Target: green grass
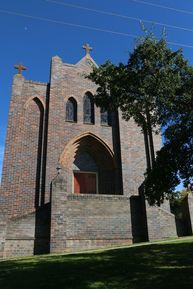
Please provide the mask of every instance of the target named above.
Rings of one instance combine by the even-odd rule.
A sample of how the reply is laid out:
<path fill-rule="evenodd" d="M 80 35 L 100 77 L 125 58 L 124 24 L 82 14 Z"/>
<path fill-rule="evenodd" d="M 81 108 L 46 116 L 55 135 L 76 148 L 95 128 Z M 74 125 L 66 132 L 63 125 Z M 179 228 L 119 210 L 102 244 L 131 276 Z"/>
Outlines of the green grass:
<path fill-rule="evenodd" d="M 60 289 L 116 289 L 158 289 L 162 288 L 166 289 L 177 288 L 181 289 L 186 288 L 193 288 L 193 238 L 184 238 L 176 240 L 142 245 L 116 249 L 75 254 L 38 256 L 30 258 L 21 258 L 3 261 L 0 262 L 0 289 L 6 289 Z"/>

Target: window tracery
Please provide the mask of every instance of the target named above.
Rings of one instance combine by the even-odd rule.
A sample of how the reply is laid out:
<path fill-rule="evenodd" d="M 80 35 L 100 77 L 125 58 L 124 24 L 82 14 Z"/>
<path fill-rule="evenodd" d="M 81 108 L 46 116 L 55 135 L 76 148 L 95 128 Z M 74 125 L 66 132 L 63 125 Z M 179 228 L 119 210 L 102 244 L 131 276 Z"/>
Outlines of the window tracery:
<path fill-rule="evenodd" d="M 111 113 L 107 111 L 105 111 L 101 109 L 101 125 L 105 125 L 110 126 L 111 124 Z"/>
<path fill-rule="evenodd" d="M 86 93 L 84 97 L 83 106 L 83 117 L 84 123 L 90 124 L 94 124 L 94 104 L 93 97 L 91 93 Z"/>
<path fill-rule="evenodd" d="M 77 104 L 76 100 L 72 97 L 70 98 L 69 98 L 66 104 L 66 121 L 75 122 L 77 122 Z"/>

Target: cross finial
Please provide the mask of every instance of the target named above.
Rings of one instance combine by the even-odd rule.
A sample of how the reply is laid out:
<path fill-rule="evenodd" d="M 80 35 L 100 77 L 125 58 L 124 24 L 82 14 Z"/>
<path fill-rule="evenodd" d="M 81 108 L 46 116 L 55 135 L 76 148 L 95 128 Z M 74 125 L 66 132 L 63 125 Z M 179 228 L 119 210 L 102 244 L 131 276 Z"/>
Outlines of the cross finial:
<path fill-rule="evenodd" d="M 18 74 L 22 75 L 20 74 L 22 74 L 22 70 L 27 70 L 27 68 L 21 64 L 18 64 L 14 65 L 14 68 L 18 70 Z"/>
<path fill-rule="evenodd" d="M 90 46 L 87 42 L 86 44 L 85 44 L 82 46 L 84 50 L 85 48 L 86 54 L 86 55 L 90 55 L 90 50 L 91 52 L 93 48 L 91 47 Z"/>

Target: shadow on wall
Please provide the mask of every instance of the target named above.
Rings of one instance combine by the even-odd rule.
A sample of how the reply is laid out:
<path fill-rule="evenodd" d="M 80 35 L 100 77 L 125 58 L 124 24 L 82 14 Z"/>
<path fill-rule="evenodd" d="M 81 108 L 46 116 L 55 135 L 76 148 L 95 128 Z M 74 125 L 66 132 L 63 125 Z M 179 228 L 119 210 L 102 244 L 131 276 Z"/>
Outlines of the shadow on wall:
<path fill-rule="evenodd" d="M 171 201 L 170 205 L 171 207 L 171 211 L 175 216 L 176 228 L 178 237 L 187 236 L 193 235 L 192 234 L 192 228 L 190 212 L 189 207 L 189 203 L 188 205 L 189 200 L 188 199 L 188 195 L 184 198 L 179 200 Z"/>
<path fill-rule="evenodd" d="M 35 221 L 35 231 L 34 250 L 34 254 L 45 254 L 50 252 L 50 225 L 51 207 L 50 203 L 47 204 L 41 207 L 36 210 Z"/>
<path fill-rule="evenodd" d="M 141 242 L 149 241 L 148 237 L 147 218 L 146 213 L 145 200 L 143 196 L 141 195 L 137 196 L 131 196 L 130 200 L 131 218 L 132 231 L 133 241 L 134 243 Z"/>
<path fill-rule="evenodd" d="M 160 239 L 170 237 L 170 233 L 172 232 L 173 236 L 177 235 L 179 237 L 186 236 L 190 236 L 193 234 L 192 229 L 192 224 L 190 212 L 191 200 L 188 199 L 188 196 L 180 200 L 173 201 L 170 205 L 173 218 L 169 211 L 165 210 L 161 207 L 151 207 L 146 204 L 145 199 L 143 193 L 143 185 L 139 189 L 139 195 L 130 197 L 131 219 L 133 241 L 134 243 L 147 241 L 155 239 Z"/>

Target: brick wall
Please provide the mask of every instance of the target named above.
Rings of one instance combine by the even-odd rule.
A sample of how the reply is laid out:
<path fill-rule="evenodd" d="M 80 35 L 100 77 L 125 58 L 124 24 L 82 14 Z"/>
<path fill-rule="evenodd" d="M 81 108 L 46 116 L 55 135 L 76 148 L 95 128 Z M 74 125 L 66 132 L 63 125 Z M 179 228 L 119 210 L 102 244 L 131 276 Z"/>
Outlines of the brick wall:
<path fill-rule="evenodd" d="M 7 221 L 5 217 L 6 216 L 0 213 L 0 258 L 2 258 L 4 254 L 4 250 L 5 242 L 7 227 Z"/>
<path fill-rule="evenodd" d="M 175 217 L 173 214 L 166 210 L 156 206 L 149 206 L 146 202 L 146 208 L 148 233 L 149 239 L 150 241 L 155 240 L 157 240 L 171 237 L 175 237 L 177 236 L 176 231 Z"/>
<path fill-rule="evenodd" d="M 22 256 L 27 256 L 36 254 L 49 253 L 50 239 L 50 206 L 46 206 L 38 209 L 36 212 L 19 217 L 7 220 L 3 219 L 1 215 L 0 217 L 0 253 L 3 257 Z"/>
<path fill-rule="evenodd" d="M 49 194 L 50 184 L 55 175 L 55 171 L 58 161 L 71 140 L 87 132 L 89 132 L 103 140 L 113 152 L 117 170 L 115 178 L 116 182 L 116 193 L 122 193 L 122 176 L 123 174 L 124 194 L 138 194 L 138 188 L 141 184 L 144 178 L 144 174 L 146 167 L 144 144 L 144 138 L 138 127 L 133 121 L 125 122 L 121 117 L 117 118 L 115 113 L 114 116 L 113 127 L 102 126 L 100 122 L 100 109 L 95 106 L 95 125 L 83 124 L 83 100 L 84 94 L 88 91 L 95 94 L 96 85 L 84 78 L 85 74 L 89 74 L 94 64 L 92 59 L 88 56 L 84 57 L 80 62 L 74 65 L 64 64 L 60 58 L 56 56 L 52 60 L 51 68 L 50 91 L 50 108 L 48 128 L 48 148 L 49 154 L 47 157 L 47 173 L 46 180 L 47 202 L 49 199 Z M 77 101 L 78 111 L 77 123 L 70 123 L 65 121 L 65 112 L 66 102 L 71 96 Z M 67 176 L 68 190 L 70 193 L 71 189 L 72 180 L 70 180 L 71 168 L 65 170 Z M 161 139 L 158 136 L 156 140 Z"/>
<path fill-rule="evenodd" d="M 175 217 L 176 224 L 177 234 L 179 237 L 184 236 L 192 235 L 192 221 L 193 221 L 192 217 L 192 213 L 193 205 L 191 193 L 190 193 L 184 197 L 184 198 L 177 200 L 171 202 L 171 210 Z"/>
<path fill-rule="evenodd" d="M 60 252 L 66 250 L 74 250 L 105 246 L 115 244 L 120 244 L 131 243 L 132 239 L 130 215 L 130 207 L 129 198 L 124 196 L 92 195 L 79 195 L 67 194 L 65 191 L 65 182 L 61 176 L 55 178 L 52 184 L 51 231 L 51 252 Z"/>
<path fill-rule="evenodd" d="M 101 125 L 100 114 L 100 108 L 95 107 L 95 124 L 87 124 L 83 123 L 83 98 L 86 92 L 96 93 L 96 85 L 84 77 L 97 65 L 90 56 L 86 55 L 76 65 L 63 63 L 58 56 L 52 58 L 51 67 L 50 84 L 25 80 L 22 75 L 14 75 L 10 105 L 1 190 L 0 209 L 6 211 L 11 220 L 8 224 L 7 237 L 3 232 L 0 236 L 1 240 L 6 237 L 5 249 L 6 255 L 41 253 L 49 250 L 50 195 L 51 183 L 56 174 L 56 166 L 60 163 L 65 182 L 65 190 L 60 188 L 52 192 L 51 217 L 51 252 L 72 248 L 89 247 L 128 242 L 132 240 L 130 207 L 129 196 L 138 194 L 138 189 L 143 181 L 146 163 L 143 134 L 132 119 L 128 122 L 122 120 L 120 113 L 114 112 L 112 118 L 112 126 Z M 104 194 L 91 196 L 82 195 L 78 196 L 73 195 L 73 162 L 78 152 L 88 152 L 94 159 L 98 167 L 99 183 L 99 193 Z M 149 220 L 148 226 L 151 238 L 159 236 L 159 228 L 163 229 L 164 236 L 173 234 L 173 219 L 171 215 L 159 209 L 147 208 Z M 77 101 L 77 122 L 66 122 L 66 103 L 71 96 Z M 156 150 L 160 145 L 160 136 L 154 136 Z M 0 218 L 1 228 L 6 228 L 5 222 Z M 167 218 L 169 223 L 170 232 L 165 226 Z M 137 220 L 136 210 L 133 216 Z M 140 215 L 141 208 L 139 206 L 138 210 Z"/>
<path fill-rule="evenodd" d="M 7 230 L 5 243 L 4 252 L 4 257 L 15 256 L 24 256 L 33 255 L 34 249 L 35 226 L 35 214 L 33 213 L 28 215 L 21 217 L 9 220 L 8 224 L 7 225 Z"/>
<path fill-rule="evenodd" d="M 90 133 L 100 138 L 113 152 L 112 133 L 112 127 L 108 126 L 102 126 L 100 122 L 100 109 L 95 106 L 95 124 L 83 124 L 83 98 L 86 92 L 89 91 L 94 94 L 96 87 L 91 81 L 85 79 L 84 74 L 89 73 L 92 69 L 93 62 L 85 57 L 77 65 L 70 65 L 63 63 L 59 57 L 55 57 L 52 59 L 51 70 L 50 93 L 50 99 L 48 131 L 48 149 L 49 153 L 47 157 L 47 171 L 46 182 L 47 200 L 49 200 L 49 196 L 50 184 L 55 175 L 58 161 L 63 153 L 66 149 L 70 141 L 86 133 Z M 73 97 L 77 102 L 77 111 L 78 115 L 76 123 L 65 122 L 66 104 L 69 97 Z M 65 172 L 69 179 L 68 191 L 71 192 L 72 189 L 70 177 L 72 167 L 70 167 L 68 172 L 67 167 Z"/>
<path fill-rule="evenodd" d="M 66 64 L 58 57 L 53 57 L 51 65 L 50 85 L 26 80 L 20 75 L 15 75 L 13 80 L 12 95 L 10 106 L 8 127 L 3 170 L 1 194 L 1 208 L 7 207 L 11 217 L 21 215 L 32 212 L 37 205 L 50 202 L 50 184 L 55 175 L 57 165 L 70 142 L 80 136 L 89 133 L 103 141 L 106 146 L 111 150 L 115 164 L 113 173 L 105 171 L 100 173 L 101 178 L 100 185 L 106 180 L 108 184 L 105 189 L 101 187 L 101 191 L 107 190 L 111 183 L 107 179 L 109 174 L 109 179 L 114 180 L 114 193 L 127 195 L 137 193 L 138 188 L 143 180 L 143 175 L 146 167 L 145 163 L 144 140 L 139 128 L 132 121 L 126 122 L 119 117 L 115 113 L 113 117 L 113 127 L 101 125 L 100 116 L 100 108 L 95 107 L 95 124 L 83 124 L 83 98 L 86 92 L 89 91 L 94 94 L 96 90 L 96 85 L 87 79 L 85 79 L 85 74 L 89 74 L 95 64 L 91 57 L 87 55 L 74 65 Z M 66 122 L 66 104 L 69 97 L 73 97 L 77 101 L 78 109 L 77 123 Z M 72 166 L 73 156 L 71 156 L 71 163 L 69 167 L 63 168 L 65 172 L 67 180 L 68 192 L 72 192 Z M 122 175 L 124 185 L 122 187 Z"/>
<path fill-rule="evenodd" d="M 138 195 L 138 190 L 144 180 L 144 174 L 147 168 L 146 159 L 144 137 L 140 127 L 139 128 L 132 118 L 129 122 L 122 119 L 121 113 L 119 113 L 120 134 L 121 156 L 122 171 L 123 181 L 123 188 L 124 194 L 129 195 L 134 195 L 132 194 Z M 161 135 L 153 135 L 155 150 L 155 152 L 160 149 L 161 145 Z"/>
<path fill-rule="evenodd" d="M 3 200 L 3 204 L 1 201 L 1 209 L 5 209 L 8 214 L 12 217 L 21 216 L 33 211 L 35 206 L 35 200 L 37 197 L 38 192 L 40 164 L 41 152 L 44 109 L 47 91 L 47 84 L 29 81 L 25 80 L 23 76 L 19 75 L 15 75 L 13 81 L 11 103 L 10 101 L 9 118 L 7 132 L 6 142 L 3 166 L 1 190 L 1 197 Z"/>

